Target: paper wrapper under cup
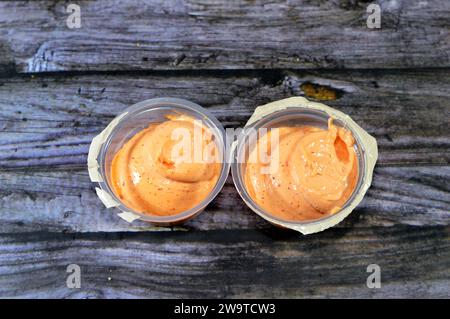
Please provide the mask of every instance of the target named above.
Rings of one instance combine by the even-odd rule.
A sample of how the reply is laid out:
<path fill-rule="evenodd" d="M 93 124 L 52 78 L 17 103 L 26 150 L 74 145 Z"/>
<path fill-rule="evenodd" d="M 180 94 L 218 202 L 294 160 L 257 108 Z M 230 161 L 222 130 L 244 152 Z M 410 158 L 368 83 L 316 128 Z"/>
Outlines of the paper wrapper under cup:
<path fill-rule="evenodd" d="M 376 139 L 366 132 L 347 115 L 342 112 L 320 103 L 312 102 L 302 97 L 293 97 L 269 103 L 265 105 L 257 107 L 245 126 L 252 124 L 270 114 L 289 108 L 312 109 L 321 111 L 327 113 L 330 117 L 340 120 L 357 135 L 364 150 L 364 157 L 365 165 L 363 177 L 363 184 L 357 191 L 352 201 L 345 208 L 334 214 L 320 220 L 305 222 L 283 222 L 267 215 L 263 215 L 257 212 L 256 213 L 273 224 L 295 230 L 305 235 L 319 232 L 336 225 L 346 218 L 362 200 L 372 182 L 373 171 L 378 157 L 378 151 Z M 236 141 L 232 146 L 233 150 L 237 147 Z"/>
<path fill-rule="evenodd" d="M 125 112 L 113 119 L 110 123 L 100 134 L 93 138 L 89 150 L 88 158 L 87 162 L 90 179 L 93 182 L 99 183 L 104 182 L 100 172 L 100 166 L 98 161 L 98 157 L 102 146 L 107 140 L 108 137 L 114 128 L 127 113 Z M 117 207 L 121 212 L 117 214 L 121 218 L 130 223 L 135 220 L 140 219 L 140 216 L 124 210 L 120 209 L 119 204 L 109 193 L 101 188 L 96 187 L 96 193 L 99 198 L 105 206 L 106 208 L 110 208 Z"/>

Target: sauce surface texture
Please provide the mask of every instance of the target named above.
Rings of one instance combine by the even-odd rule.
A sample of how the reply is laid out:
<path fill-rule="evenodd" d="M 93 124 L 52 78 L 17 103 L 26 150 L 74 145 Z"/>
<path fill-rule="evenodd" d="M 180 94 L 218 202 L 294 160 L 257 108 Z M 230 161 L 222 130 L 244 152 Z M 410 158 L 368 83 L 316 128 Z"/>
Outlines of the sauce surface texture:
<path fill-rule="evenodd" d="M 111 183 L 114 193 L 127 207 L 144 214 L 166 216 L 178 214 L 194 207 L 203 201 L 213 189 L 220 175 L 221 165 L 216 159 L 218 155 L 218 148 L 209 129 L 197 121 L 190 117 L 182 115 L 178 116 L 169 116 L 167 121 L 152 124 L 145 129 L 139 132 L 123 145 L 113 158 L 110 174 Z"/>
<path fill-rule="evenodd" d="M 247 163 L 244 174 L 244 180 L 247 191 L 254 201 L 267 212 L 278 218 L 290 221 L 301 221 L 318 219 L 339 211 L 351 195 L 356 186 L 358 175 L 358 167 L 357 156 L 354 148 L 355 140 L 350 131 L 336 126 L 330 117 L 327 130 L 311 126 L 291 127 L 278 127 L 278 138 L 274 139 L 271 135 L 276 133 L 269 129 L 267 134 L 259 137 L 249 154 L 249 158 L 257 159 Z M 268 160 L 261 160 L 259 154 L 261 149 L 267 150 Z"/>

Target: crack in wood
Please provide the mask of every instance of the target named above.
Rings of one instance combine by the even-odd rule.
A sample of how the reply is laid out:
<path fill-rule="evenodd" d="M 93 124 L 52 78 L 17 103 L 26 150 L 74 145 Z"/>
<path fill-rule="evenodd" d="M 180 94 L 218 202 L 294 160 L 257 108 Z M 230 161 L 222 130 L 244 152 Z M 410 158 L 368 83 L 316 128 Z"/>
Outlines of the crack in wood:
<path fill-rule="evenodd" d="M 313 83 L 309 82 L 305 82 L 300 85 L 301 89 L 304 93 L 307 98 L 311 98 L 320 101 L 325 101 L 336 100 L 340 98 L 344 95 L 344 90 L 336 89 L 332 87 Z"/>

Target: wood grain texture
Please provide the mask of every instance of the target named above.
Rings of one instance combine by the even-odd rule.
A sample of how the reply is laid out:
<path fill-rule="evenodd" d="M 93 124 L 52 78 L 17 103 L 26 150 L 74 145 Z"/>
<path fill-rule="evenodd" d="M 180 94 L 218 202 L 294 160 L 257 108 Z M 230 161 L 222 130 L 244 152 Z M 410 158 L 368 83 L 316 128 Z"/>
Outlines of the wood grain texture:
<path fill-rule="evenodd" d="M 268 233 L 254 231 L 228 231 L 181 233 L 104 234 L 68 235 L 49 234 L 9 235 L 0 237 L 0 297 L 102 298 L 113 297 L 171 298 L 280 297 L 290 298 L 319 297 L 352 297 L 356 298 L 399 297 L 448 297 L 450 280 L 450 240 L 448 227 L 394 227 L 388 228 L 336 229 L 312 236 L 303 237 L 295 233 L 279 230 Z M 81 289 L 67 289 L 66 284 L 66 266 L 74 263 L 81 267 Z M 367 265 L 374 263 L 381 267 L 381 289 L 367 289 Z"/>
<path fill-rule="evenodd" d="M 301 86 L 306 83 L 328 88 L 336 93 L 337 99 L 324 102 L 348 114 L 365 129 L 377 138 L 380 153 L 378 166 L 431 165 L 447 165 L 450 161 L 450 142 L 449 138 L 450 116 L 450 70 L 430 70 L 426 71 L 392 71 L 388 72 L 368 71 L 291 72 L 271 71 L 250 72 L 246 71 L 231 73 L 223 71 L 187 74 L 169 73 L 144 74 L 58 75 L 48 75 L 40 77 L 13 77 L 0 79 L 0 170 L 49 169 L 73 167 L 85 168 L 89 143 L 113 118 L 127 107 L 139 101 L 150 98 L 168 96 L 185 98 L 208 108 L 227 127 L 242 127 L 253 112 L 256 106 L 291 96 L 306 95 Z"/>
<path fill-rule="evenodd" d="M 162 231 L 172 229 L 152 227 L 149 223 L 136 221 L 129 225 L 115 214 L 120 211 L 113 209 L 106 209 L 95 194 L 94 186 L 85 170 L 9 172 L 0 172 L 0 233 L 14 233 L 44 231 L 71 233 L 78 232 L 125 232 Z M 336 227 L 342 228 L 405 225 L 450 225 L 450 184 L 450 167 L 437 167 L 380 167 L 375 170 L 374 181 L 365 198 L 352 215 Z M 181 231 L 186 230 L 197 231 L 201 230 L 268 229 L 274 228 L 250 210 L 240 198 L 230 177 L 225 186 L 217 197 L 202 214 L 175 229 Z"/>
<path fill-rule="evenodd" d="M 175 1 L 156 0 L 143 2 L 139 0 L 77 1 L 81 8 L 81 29 L 71 29 L 67 27 L 66 1 L 0 1 L 0 70 L 7 72 L 42 72 L 68 70 L 129 70 L 285 68 L 383 68 L 450 67 L 450 2 L 439 0 L 422 1 L 418 0 L 379 0 L 382 12 L 382 29 L 369 29 L 366 24 L 367 15 L 367 5 L 374 1 L 323 0 L 257 1 L 231 1 L 197 0 Z"/>
<path fill-rule="evenodd" d="M 450 71 L 444 70 L 398 71 L 382 72 L 374 71 L 284 72 L 278 71 L 232 72 L 195 72 L 191 74 L 168 73 L 76 75 L 18 76 L 2 79 L 0 83 L 0 168 L 1 172 L 0 231 L 4 233 L 38 231 L 77 232 L 147 231 L 156 229 L 143 222 L 136 222 L 130 225 L 118 218 L 112 210 L 106 210 L 97 198 L 86 171 L 86 157 L 90 140 L 103 129 L 112 118 L 126 107 L 143 99 L 162 96 L 182 97 L 199 103 L 213 112 L 226 127 L 237 127 L 244 124 L 257 105 L 294 95 L 306 95 L 302 88 L 306 84 L 327 89 L 335 93 L 336 99 L 325 102 L 350 115 L 378 140 L 380 157 L 372 188 L 356 212 L 339 227 L 356 227 L 404 225 L 447 225 L 450 219 L 449 190 L 450 171 L 448 165 L 450 157 L 449 122 Z M 249 210 L 240 199 L 230 179 L 215 201 L 208 207 L 205 213 L 178 229 L 200 230 L 270 228 L 268 224 Z"/>
<path fill-rule="evenodd" d="M 66 1 L 57 0 L 0 2 L 0 298 L 141 298 L 370 297 L 449 298 L 450 279 L 450 2 L 441 0 L 380 0 L 383 28 L 371 31 L 366 25 L 366 6 L 373 1 L 333 0 L 245 1 L 187 0 L 153 1 L 79 0 L 83 28 L 70 30 L 66 25 Z M 185 98 L 208 108 L 228 128 L 243 126 L 257 105 L 292 96 L 306 96 L 344 111 L 378 140 L 380 154 L 373 183 L 362 203 L 344 222 L 324 232 L 308 236 L 273 227 L 248 209 L 240 198 L 230 177 L 222 191 L 200 216 L 177 228 L 157 228 L 143 222 L 126 223 L 101 204 L 85 169 L 89 142 L 123 109 L 141 100 L 165 96 Z M 74 290 L 66 288 L 66 266 L 73 263 L 82 266 L 82 289 Z M 367 289 L 367 265 L 374 263 L 381 267 L 382 289 Z"/>

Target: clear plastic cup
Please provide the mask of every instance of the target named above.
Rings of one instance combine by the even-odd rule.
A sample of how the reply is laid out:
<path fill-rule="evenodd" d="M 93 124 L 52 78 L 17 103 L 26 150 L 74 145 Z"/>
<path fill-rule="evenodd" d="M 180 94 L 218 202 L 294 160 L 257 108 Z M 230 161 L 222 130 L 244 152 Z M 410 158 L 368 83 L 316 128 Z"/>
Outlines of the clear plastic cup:
<path fill-rule="evenodd" d="M 97 161 L 99 166 L 98 171 L 102 181 L 98 181 L 99 187 L 109 195 L 116 202 L 120 204 L 116 207 L 125 212 L 129 212 L 139 217 L 140 220 L 146 221 L 159 226 L 167 226 L 179 224 L 199 214 L 216 196 L 222 188 L 229 173 L 230 165 L 227 159 L 225 130 L 219 121 L 210 113 L 205 109 L 194 103 L 186 100 L 175 98 L 157 98 L 140 102 L 131 106 L 118 116 L 118 124 L 111 129 L 106 135 L 98 153 Z M 159 123 L 167 120 L 166 116 L 170 114 L 184 114 L 201 121 L 212 133 L 220 153 L 221 165 L 220 175 L 216 184 L 208 196 L 196 206 L 188 210 L 175 215 L 165 216 L 161 216 L 146 214 L 136 211 L 131 208 L 126 206 L 114 192 L 110 184 L 110 178 L 111 164 L 114 156 L 128 140 L 140 131 L 146 128 L 152 123 Z"/>
<path fill-rule="evenodd" d="M 354 146 L 358 161 L 358 178 L 356 186 L 352 194 L 344 205 L 341 210 L 333 214 L 318 219 L 302 221 L 294 221 L 281 219 L 260 207 L 247 192 L 244 179 L 246 167 L 247 159 L 253 147 L 255 147 L 256 139 L 251 137 L 251 132 L 257 131 L 261 128 L 265 128 L 268 130 L 272 128 L 287 126 L 313 126 L 327 129 L 330 115 L 324 111 L 309 108 L 293 107 L 273 112 L 245 127 L 239 136 L 231 155 L 233 162 L 231 170 L 234 183 L 238 192 L 246 204 L 256 213 L 263 218 L 276 225 L 282 227 L 297 230 L 305 234 L 320 231 L 332 226 L 332 223 L 326 223 L 327 220 L 333 219 L 337 223 L 347 216 L 348 211 L 345 216 L 340 216 L 346 208 L 354 202 L 357 194 L 364 194 L 368 187 L 364 180 L 367 165 L 372 166 L 373 170 L 372 159 L 368 158 L 365 146 L 363 142 L 361 133 L 351 128 L 341 119 L 334 118 L 333 124 L 339 127 L 343 127 L 352 132 L 356 142 Z"/>

